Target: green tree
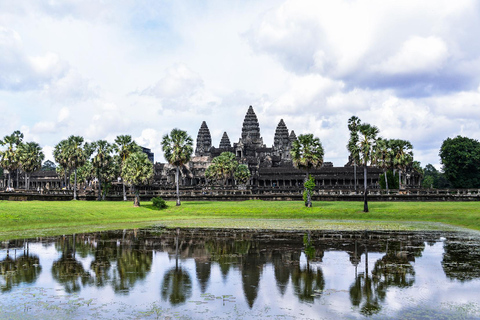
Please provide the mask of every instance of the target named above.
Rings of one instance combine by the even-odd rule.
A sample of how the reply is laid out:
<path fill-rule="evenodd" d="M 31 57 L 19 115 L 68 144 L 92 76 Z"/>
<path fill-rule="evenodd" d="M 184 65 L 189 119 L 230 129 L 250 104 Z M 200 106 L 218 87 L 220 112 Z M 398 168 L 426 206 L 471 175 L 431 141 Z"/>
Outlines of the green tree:
<path fill-rule="evenodd" d="M 67 187 L 67 177 L 69 176 L 68 169 L 68 142 L 65 138 L 65 140 L 61 140 L 58 144 L 55 145 L 53 153 L 55 161 L 59 164 L 58 165 L 56 169 L 57 174 L 64 178 L 64 186 Z"/>
<path fill-rule="evenodd" d="M 449 188 L 451 187 L 450 183 L 445 177 L 443 173 L 438 171 L 433 165 L 429 164 L 427 164 L 423 170 L 424 174 L 423 173 L 423 178 L 421 184 L 422 188 Z"/>
<path fill-rule="evenodd" d="M 406 171 L 406 168 L 412 164 L 413 160 L 413 150 L 412 152 L 413 146 L 409 141 L 396 139 L 390 141 L 392 153 L 393 164 L 395 168 L 399 170 L 399 188 L 402 188 L 402 182 L 401 173 Z"/>
<path fill-rule="evenodd" d="M 18 157 L 18 148 L 22 142 L 23 138 L 23 133 L 17 130 L 12 133 L 11 135 L 5 136 L 3 140 L 0 140 L 0 145 L 7 146 L 7 150 L 1 151 L 0 156 L 0 165 L 9 172 L 8 185 L 9 189 L 11 186 L 11 178 L 12 172 L 18 170 L 20 164 Z M 17 176 L 17 188 L 18 186 L 18 174 Z"/>
<path fill-rule="evenodd" d="M 382 168 L 384 173 L 383 176 L 385 184 L 385 187 L 388 193 L 389 188 L 387 171 L 390 167 L 391 159 L 391 155 L 390 140 L 383 139 L 379 138 L 377 141 L 375 151 L 376 162 L 379 167 Z"/>
<path fill-rule="evenodd" d="M 245 184 L 249 181 L 251 174 L 249 169 L 247 165 L 243 164 L 239 164 L 236 168 L 234 173 L 234 177 L 237 182 L 241 184 Z"/>
<path fill-rule="evenodd" d="M 50 160 L 46 160 L 43 164 L 41 170 L 44 171 L 55 171 L 56 167 L 55 163 Z"/>
<path fill-rule="evenodd" d="M 84 148 L 84 141 L 83 137 L 77 136 L 71 136 L 67 139 L 66 148 L 65 147 L 67 166 L 69 172 L 74 171 L 74 200 L 77 200 L 77 169 L 83 166 L 87 160 L 88 156 Z"/>
<path fill-rule="evenodd" d="M 358 136 L 357 131 L 358 131 L 358 127 L 361 123 L 361 120 L 357 117 L 356 116 L 352 116 L 348 121 L 348 128 L 350 132 L 350 135 L 349 144 L 356 144 L 358 140 Z M 351 152 L 355 152 L 359 151 L 353 148 L 352 150 L 347 144 L 347 148 L 350 152 L 349 161 L 353 162 L 354 168 L 354 188 L 356 193 L 357 191 L 357 178 L 356 169 L 357 165 L 356 158 L 357 160 L 357 155 Z"/>
<path fill-rule="evenodd" d="M 232 177 L 235 171 L 238 166 L 238 162 L 236 160 L 235 155 L 231 152 L 222 152 L 221 154 L 213 159 L 211 164 L 206 170 L 205 176 L 206 174 L 207 179 L 214 180 L 222 180 L 224 186 L 226 186 L 228 179 Z"/>
<path fill-rule="evenodd" d="M 133 152 L 141 151 L 140 148 L 132 138 L 130 135 L 120 135 L 116 137 L 114 147 L 116 152 L 120 159 L 120 167 L 124 167 L 123 166 L 126 160 Z M 127 202 L 126 192 L 125 187 L 124 178 L 122 175 L 123 195 L 123 200 Z"/>
<path fill-rule="evenodd" d="M 191 137 L 186 132 L 176 128 L 171 131 L 170 135 L 167 134 L 163 136 L 162 141 L 162 147 L 164 154 L 166 160 L 172 165 L 176 167 L 176 188 L 177 200 L 176 205 L 179 206 L 181 205 L 180 201 L 179 192 L 179 168 L 189 162 L 191 158 L 193 151 L 193 141 Z"/>
<path fill-rule="evenodd" d="M 102 182 L 107 181 L 108 172 L 109 168 L 113 165 L 113 159 L 112 155 L 113 149 L 112 145 L 105 140 L 99 140 L 87 146 L 87 149 L 93 150 L 92 164 L 95 170 L 95 174 L 99 184 L 98 195 L 97 200 L 101 201 L 102 197 Z"/>
<path fill-rule="evenodd" d="M 480 142 L 476 140 L 465 137 L 458 136 L 454 138 L 448 138 L 443 142 L 439 153 L 441 160 L 442 168 L 445 176 L 454 188 L 476 188 L 480 186 Z"/>
<path fill-rule="evenodd" d="M 140 202 L 138 189 L 138 185 L 146 183 L 153 175 L 153 165 L 150 161 L 145 153 L 136 151 L 138 152 L 133 153 L 126 159 L 124 164 L 122 167 L 122 176 L 127 184 L 131 185 L 135 193 L 134 204 L 135 208 L 140 206 Z"/>
<path fill-rule="evenodd" d="M 309 177 L 309 171 L 314 168 L 318 168 L 322 166 L 323 162 L 324 151 L 321 143 L 319 139 L 313 136 L 313 134 L 304 134 L 298 136 L 297 140 L 293 141 L 291 150 L 290 151 L 292 157 L 293 163 L 296 168 L 306 170 L 306 176 L 305 181 L 307 181 Z M 307 190 L 307 200 L 306 204 L 307 208 L 312 206 L 311 199 L 311 194 L 309 190 Z"/>
<path fill-rule="evenodd" d="M 350 140 L 347 147 L 355 162 L 364 167 L 364 212 L 368 212 L 368 200 L 367 196 L 368 192 L 367 175 L 367 166 L 375 164 L 376 158 L 375 149 L 376 151 L 376 144 L 378 137 L 377 137 L 379 132 L 378 128 L 369 124 L 363 123 L 356 127 L 357 131 L 352 133 Z"/>
<path fill-rule="evenodd" d="M 38 143 L 34 142 L 24 143 L 20 144 L 18 152 L 19 158 L 18 156 L 20 166 L 25 173 L 25 182 L 26 188 L 28 191 L 30 185 L 29 174 L 33 173 L 41 168 L 42 162 L 45 157 L 41 147 L 40 147 Z"/>

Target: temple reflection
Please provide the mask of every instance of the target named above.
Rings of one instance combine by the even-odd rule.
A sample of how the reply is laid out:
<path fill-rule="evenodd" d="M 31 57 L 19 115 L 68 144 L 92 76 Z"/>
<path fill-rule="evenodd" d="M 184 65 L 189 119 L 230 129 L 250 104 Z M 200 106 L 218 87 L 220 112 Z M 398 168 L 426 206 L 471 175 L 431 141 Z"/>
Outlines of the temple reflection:
<path fill-rule="evenodd" d="M 227 287 L 231 279 L 239 279 L 239 285 L 248 308 L 254 308 L 261 292 L 274 290 L 280 297 L 291 296 L 301 303 L 312 304 L 324 297 L 329 273 L 324 272 L 324 262 L 332 252 L 344 252 L 342 265 L 348 269 L 347 291 L 352 308 L 365 316 L 371 316 L 379 313 L 385 304 L 389 291 L 393 288 L 409 288 L 414 286 L 416 281 L 415 261 L 422 256 L 426 246 L 433 246 L 443 240 L 444 253 L 441 264 L 446 276 L 452 280 L 467 281 L 480 278 L 480 251 L 477 239 L 460 240 L 452 236 L 440 239 L 439 233 L 337 232 L 262 232 L 238 230 L 229 231 L 209 230 L 186 230 L 157 229 L 153 230 L 127 230 L 65 236 L 40 239 L 40 245 L 46 248 L 53 247 L 59 255 L 52 259 L 50 271 L 54 281 L 63 287 L 66 293 L 79 292 L 87 287 L 108 288 L 118 295 L 129 295 L 139 285 L 156 286 L 161 300 L 173 306 L 185 304 L 195 295 L 208 294 L 219 280 Z M 3 242 L 4 252 L 0 259 L 0 282 L 2 293 L 22 284 L 34 284 L 42 271 L 42 258 L 29 250 L 29 241 L 17 240 Z M 157 273 L 153 284 L 149 279 L 152 272 Z M 159 253 L 169 262 L 159 262 Z M 267 276 L 275 282 L 267 283 L 263 280 Z"/>

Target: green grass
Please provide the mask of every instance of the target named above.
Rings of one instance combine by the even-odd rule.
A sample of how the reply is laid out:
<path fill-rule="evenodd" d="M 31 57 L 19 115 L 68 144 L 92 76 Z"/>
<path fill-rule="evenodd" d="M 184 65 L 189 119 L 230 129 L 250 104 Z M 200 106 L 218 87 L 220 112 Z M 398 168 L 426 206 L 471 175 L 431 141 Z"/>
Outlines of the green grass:
<path fill-rule="evenodd" d="M 363 202 L 315 202 L 313 208 L 305 208 L 302 202 L 292 201 L 196 202 L 182 202 L 182 206 L 176 207 L 174 202 L 168 202 L 169 207 L 164 210 L 156 210 L 150 202 L 142 202 L 141 208 L 134 208 L 132 202 L 102 202 L 90 201 L 46 202 L 34 201 L 22 202 L 0 201 L 0 239 L 7 239 L 64 234 L 128 228 L 134 228 L 158 225 L 169 227 L 243 228 L 280 229 L 299 229 L 386 230 L 414 230 L 450 229 L 458 227 L 480 230 L 480 202 L 369 202 L 370 213 L 363 213 Z"/>

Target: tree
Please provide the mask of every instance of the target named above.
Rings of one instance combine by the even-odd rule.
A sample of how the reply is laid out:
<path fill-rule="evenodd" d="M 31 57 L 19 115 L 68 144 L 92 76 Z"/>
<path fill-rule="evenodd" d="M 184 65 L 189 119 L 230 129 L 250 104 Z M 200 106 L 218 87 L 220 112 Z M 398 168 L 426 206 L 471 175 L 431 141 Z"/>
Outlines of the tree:
<path fill-rule="evenodd" d="M 358 131 L 358 126 L 360 125 L 361 121 L 358 117 L 354 116 L 352 116 L 348 121 L 348 128 L 350 132 L 350 136 L 349 143 L 356 144 L 357 142 L 358 136 L 359 135 L 355 133 Z M 356 154 L 351 153 L 358 151 L 355 149 L 351 149 L 347 144 L 347 148 L 350 152 L 350 159 L 353 163 L 354 167 L 354 188 L 356 193 L 357 191 L 357 179 L 356 168 L 357 164 L 355 159 L 357 158 Z"/>
<path fill-rule="evenodd" d="M 377 141 L 375 152 L 376 162 L 379 167 L 383 169 L 384 175 L 385 187 L 388 194 L 389 187 L 387 173 L 388 168 L 389 170 L 391 159 L 391 155 L 390 140 L 383 139 L 379 138 Z"/>
<path fill-rule="evenodd" d="M 465 137 L 458 136 L 454 138 L 447 138 L 442 144 L 439 154 L 442 166 L 445 176 L 454 188 L 476 188 L 480 186 L 480 142 L 476 140 Z"/>
<path fill-rule="evenodd" d="M 55 163 L 50 160 L 46 160 L 43 164 L 41 170 L 44 171 L 55 171 L 56 167 Z"/>
<path fill-rule="evenodd" d="M 40 169 L 42 164 L 42 162 L 45 157 L 39 144 L 35 142 L 24 143 L 20 144 L 18 152 L 18 157 L 20 166 L 25 173 L 25 185 L 27 190 L 29 189 L 30 183 L 28 175 Z"/>
<path fill-rule="evenodd" d="M 85 152 L 83 143 L 84 141 L 83 137 L 71 135 L 67 140 L 65 152 L 66 152 L 66 165 L 70 173 L 73 169 L 74 175 L 74 200 L 77 200 L 77 169 L 83 166 L 87 160 L 88 156 L 86 150 Z"/>
<path fill-rule="evenodd" d="M 141 151 L 139 146 L 132 139 L 131 135 L 121 135 L 116 137 L 114 147 L 116 152 L 120 159 L 120 167 L 122 168 L 127 158 L 134 152 Z M 125 187 L 124 178 L 122 175 L 123 195 L 123 200 L 127 202 L 126 192 Z"/>
<path fill-rule="evenodd" d="M 170 135 L 167 134 L 163 136 L 162 143 L 162 147 L 164 154 L 166 160 L 172 165 L 176 167 L 176 188 L 177 200 L 176 205 L 179 206 L 181 205 L 180 201 L 179 192 L 179 168 L 184 165 L 190 161 L 193 150 L 193 141 L 191 137 L 186 132 L 176 128 L 171 131 Z"/>
<path fill-rule="evenodd" d="M 11 186 L 11 178 L 12 172 L 18 169 L 19 167 L 18 153 L 17 150 L 23 139 L 23 133 L 17 130 L 10 135 L 4 137 L 4 139 L 0 141 L 0 145 L 4 146 L 6 145 L 8 149 L 1 151 L 0 156 L 0 164 L 3 168 L 8 170 L 9 174 L 8 185 L 9 189 Z M 17 188 L 18 186 L 18 174 L 17 176 Z"/>
<path fill-rule="evenodd" d="M 297 140 L 293 141 L 291 150 L 290 151 L 292 157 L 293 163 L 296 168 L 306 170 L 306 176 L 305 181 L 307 181 L 309 177 L 309 171 L 314 168 L 318 168 L 322 166 L 323 162 L 324 151 L 321 143 L 319 139 L 313 136 L 313 134 L 304 134 L 298 136 Z M 312 207 L 311 199 L 311 195 L 310 190 L 307 190 L 307 198 L 306 207 Z"/>
<path fill-rule="evenodd" d="M 89 145 L 87 145 L 87 149 L 93 150 L 92 164 L 95 170 L 95 174 L 98 180 L 99 184 L 98 195 L 97 199 L 99 202 L 102 198 L 102 181 L 104 181 L 107 175 L 107 171 L 112 164 L 113 166 L 113 159 L 112 155 L 113 149 L 112 145 L 105 140 L 99 140 Z"/>
<path fill-rule="evenodd" d="M 243 164 L 239 164 L 235 170 L 234 175 L 235 180 L 239 183 L 241 184 L 245 184 L 249 181 L 251 174 L 249 169 L 247 165 Z"/>
<path fill-rule="evenodd" d="M 129 185 L 131 185 L 135 193 L 134 204 L 135 208 L 140 206 L 140 202 L 138 190 L 137 186 L 141 184 L 146 183 L 153 175 L 153 165 L 150 161 L 145 153 L 137 151 L 133 153 L 126 159 L 124 164 L 122 167 L 122 176 Z"/>
<path fill-rule="evenodd" d="M 226 186 L 228 179 L 232 177 L 235 171 L 238 166 L 238 162 L 236 160 L 235 155 L 231 152 L 222 152 L 221 154 L 213 159 L 211 164 L 206 170 L 205 174 L 207 179 L 214 180 L 222 180 L 224 186 Z"/>
<path fill-rule="evenodd" d="M 368 165 L 374 164 L 376 159 L 375 152 L 376 148 L 377 136 L 379 132 L 378 128 L 369 124 L 363 123 L 356 127 L 357 131 L 352 133 L 350 140 L 347 146 L 355 162 L 364 167 L 364 212 L 368 212 L 368 201 L 367 196 L 368 192 L 367 177 L 367 169 Z"/>
<path fill-rule="evenodd" d="M 405 172 L 406 168 L 412 164 L 413 160 L 413 150 L 412 152 L 413 146 L 409 141 L 397 139 L 393 139 L 395 140 L 390 140 L 390 147 L 392 151 L 392 158 L 394 167 L 399 170 L 399 188 L 402 188 L 402 184 L 401 173 Z"/>
<path fill-rule="evenodd" d="M 64 186 L 67 187 L 67 177 L 69 176 L 68 169 L 68 154 L 67 156 L 68 148 L 68 143 L 66 139 L 65 140 L 61 140 L 57 145 L 55 145 L 53 153 L 55 161 L 60 165 L 56 168 L 56 170 L 59 175 L 64 177 Z"/>
<path fill-rule="evenodd" d="M 450 183 L 449 182 L 445 177 L 443 173 L 438 171 L 432 164 L 427 164 L 423 170 L 423 178 L 421 184 L 422 188 L 447 188 L 451 187 Z"/>

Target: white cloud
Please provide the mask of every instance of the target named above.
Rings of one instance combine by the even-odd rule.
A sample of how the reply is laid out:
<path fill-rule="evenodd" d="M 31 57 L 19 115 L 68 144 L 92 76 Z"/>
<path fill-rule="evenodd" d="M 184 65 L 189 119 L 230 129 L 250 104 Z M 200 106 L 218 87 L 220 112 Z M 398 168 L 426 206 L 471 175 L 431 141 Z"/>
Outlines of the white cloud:
<path fill-rule="evenodd" d="M 437 37 L 429 37 L 425 38 L 414 36 L 403 43 L 399 52 L 377 66 L 372 66 L 373 70 L 387 74 L 398 74 L 421 73 L 435 72 L 444 67 L 448 57 L 448 50 L 444 41 Z"/>

